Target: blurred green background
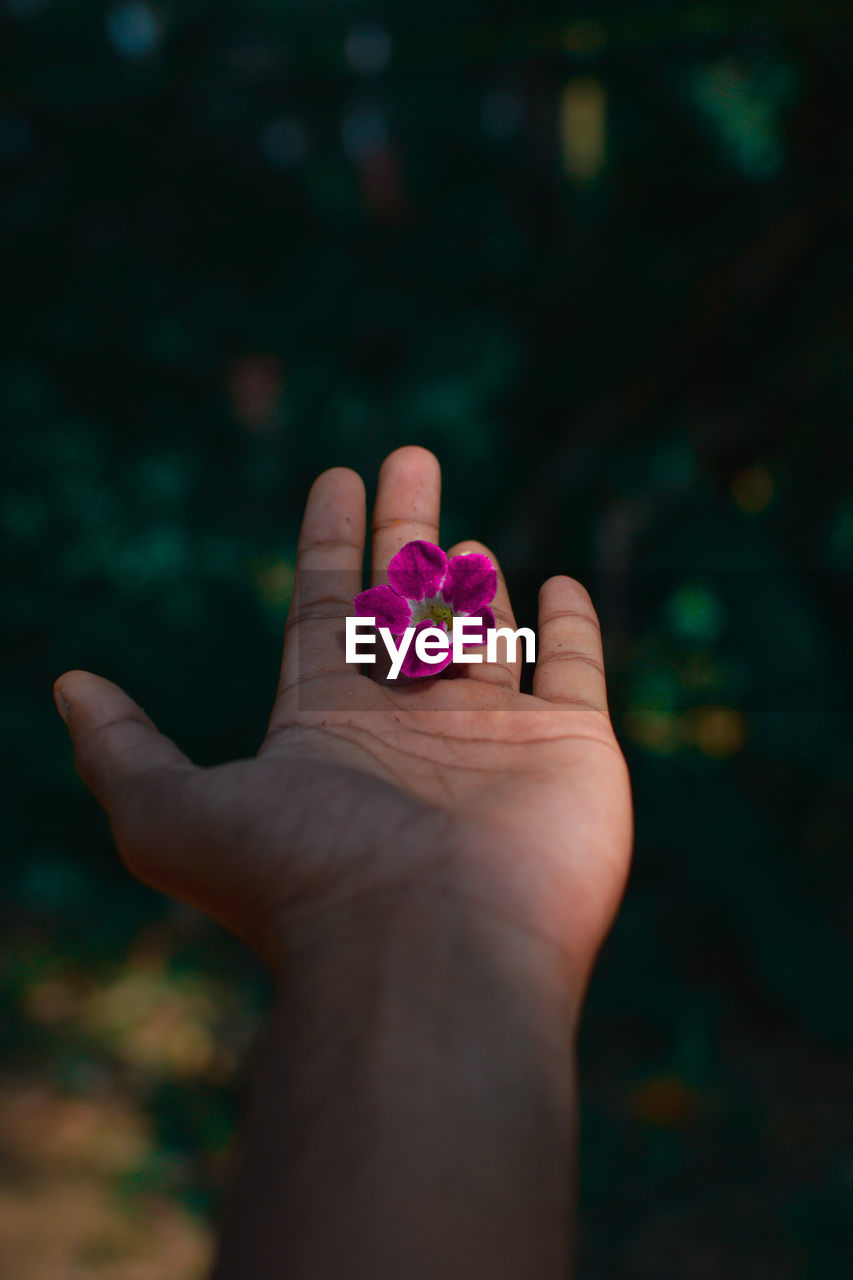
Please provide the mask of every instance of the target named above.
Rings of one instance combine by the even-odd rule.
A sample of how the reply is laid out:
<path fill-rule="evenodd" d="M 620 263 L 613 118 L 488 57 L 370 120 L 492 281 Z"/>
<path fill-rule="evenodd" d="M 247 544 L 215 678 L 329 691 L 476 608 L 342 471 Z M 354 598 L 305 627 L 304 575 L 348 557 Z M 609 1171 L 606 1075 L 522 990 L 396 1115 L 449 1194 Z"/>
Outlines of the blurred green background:
<path fill-rule="evenodd" d="M 525 623 L 544 575 L 568 570 L 589 584 L 605 622 L 615 722 L 633 771 L 639 829 L 627 899 L 594 980 L 582 1035 L 581 1280 L 829 1280 L 849 1276 L 853 1190 L 850 641 L 853 630 L 851 10 L 833 3 L 696 4 L 292 1 L 2 0 L 0 15 L 0 223 L 4 284 L 0 342 L 4 863 L 0 952 L 0 1273 L 36 1280 L 199 1280 L 204 1274 L 267 987 L 254 960 L 195 913 L 145 890 L 121 870 L 100 811 L 77 779 L 50 682 L 78 664 L 115 678 L 198 760 L 209 763 L 255 750 L 272 700 L 302 502 L 314 474 L 333 463 L 357 467 L 372 486 L 382 456 L 403 442 L 434 448 L 445 469 L 444 543 L 479 536 L 504 556 Z"/>

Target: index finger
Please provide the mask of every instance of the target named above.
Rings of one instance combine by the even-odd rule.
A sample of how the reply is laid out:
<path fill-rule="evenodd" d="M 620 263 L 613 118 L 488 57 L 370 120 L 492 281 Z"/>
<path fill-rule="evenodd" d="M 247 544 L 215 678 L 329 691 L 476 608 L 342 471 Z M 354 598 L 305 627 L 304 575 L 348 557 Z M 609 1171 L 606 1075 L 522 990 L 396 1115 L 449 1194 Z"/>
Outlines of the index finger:
<path fill-rule="evenodd" d="M 338 467 L 322 473 L 314 482 L 308 496 L 299 539 L 294 592 L 285 627 L 284 651 L 276 705 L 299 684 L 317 676 L 346 671 L 344 638 L 345 618 L 353 613 L 353 600 L 361 589 L 366 517 L 365 491 L 361 477 L 351 469 Z"/>

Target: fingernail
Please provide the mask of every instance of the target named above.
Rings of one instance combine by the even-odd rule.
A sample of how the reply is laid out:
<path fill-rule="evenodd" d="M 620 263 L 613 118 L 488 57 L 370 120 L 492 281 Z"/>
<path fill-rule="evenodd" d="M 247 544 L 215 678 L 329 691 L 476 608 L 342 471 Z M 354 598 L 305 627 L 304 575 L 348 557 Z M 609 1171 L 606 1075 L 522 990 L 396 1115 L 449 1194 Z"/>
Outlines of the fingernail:
<path fill-rule="evenodd" d="M 67 724 L 68 718 L 70 711 L 70 706 L 62 692 L 58 687 L 53 687 L 54 698 L 57 709 L 63 721 Z"/>

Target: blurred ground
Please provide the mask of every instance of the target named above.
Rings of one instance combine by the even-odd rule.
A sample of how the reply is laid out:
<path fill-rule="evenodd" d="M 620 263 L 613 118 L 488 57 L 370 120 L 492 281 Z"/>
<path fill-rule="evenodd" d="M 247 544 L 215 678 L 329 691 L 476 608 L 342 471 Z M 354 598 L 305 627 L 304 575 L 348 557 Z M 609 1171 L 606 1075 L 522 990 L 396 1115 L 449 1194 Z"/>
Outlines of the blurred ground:
<path fill-rule="evenodd" d="M 108 1275 L 116 1280 L 147 1280 L 164 1275 L 186 1280 L 204 1275 L 210 1252 L 210 1238 L 203 1225 L 166 1195 L 150 1192 L 125 1205 L 115 1194 L 115 1183 L 149 1153 L 151 1142 L 141 1110 L 121 1098 L 69 1098 L 27 1079 L 7 1081 L 0 1096 L 0 1135 L 5 1173 L 0 1192 L 0 1269 L 7 1275 L 24 1274 L 32 1280 L 54 1280 L 61 1276 L 92 1278 Z"/>

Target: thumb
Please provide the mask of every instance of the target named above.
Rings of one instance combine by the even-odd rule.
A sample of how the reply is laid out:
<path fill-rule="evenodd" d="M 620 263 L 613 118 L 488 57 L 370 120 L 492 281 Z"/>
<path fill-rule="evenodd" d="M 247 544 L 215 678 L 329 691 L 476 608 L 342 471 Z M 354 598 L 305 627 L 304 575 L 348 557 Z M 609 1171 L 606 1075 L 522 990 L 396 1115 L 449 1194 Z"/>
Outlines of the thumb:
<path fill-rule="evenodd" d="M 59 677 L 54 686 L 55 703 L 71 735 L 78 771 L 107 813 L 118 850 L 129 870 L 146 884 L 201 908 L 268 958 L 273 945 L 254 923 L 259 911 L 252 882 L 234 855 L 235 843 L 246 836 L 245 806 L 224 803 L 221 785 L 213 784 L 208 772 L 193 764 L 173 742 L 160 733 L 147 714 L 114 683 L 84 671 L 70 671 Z"/>
<path fill-rule="evenodd" d="M 155 884 L 159 881 L 157 862 L 162 863 L 163 853 L 179 839 L 186 824 L 184 795 L 188 778 L 200 772 L 173 742 L 160 733 L 145 712 L 114 683 L 85 671 L 69 671 L 54 683 L 54 699 L 72 739 L 76 766 L 83 779 L 108 814 L 117 845 L 128 867 L 142 879 Z"/>

